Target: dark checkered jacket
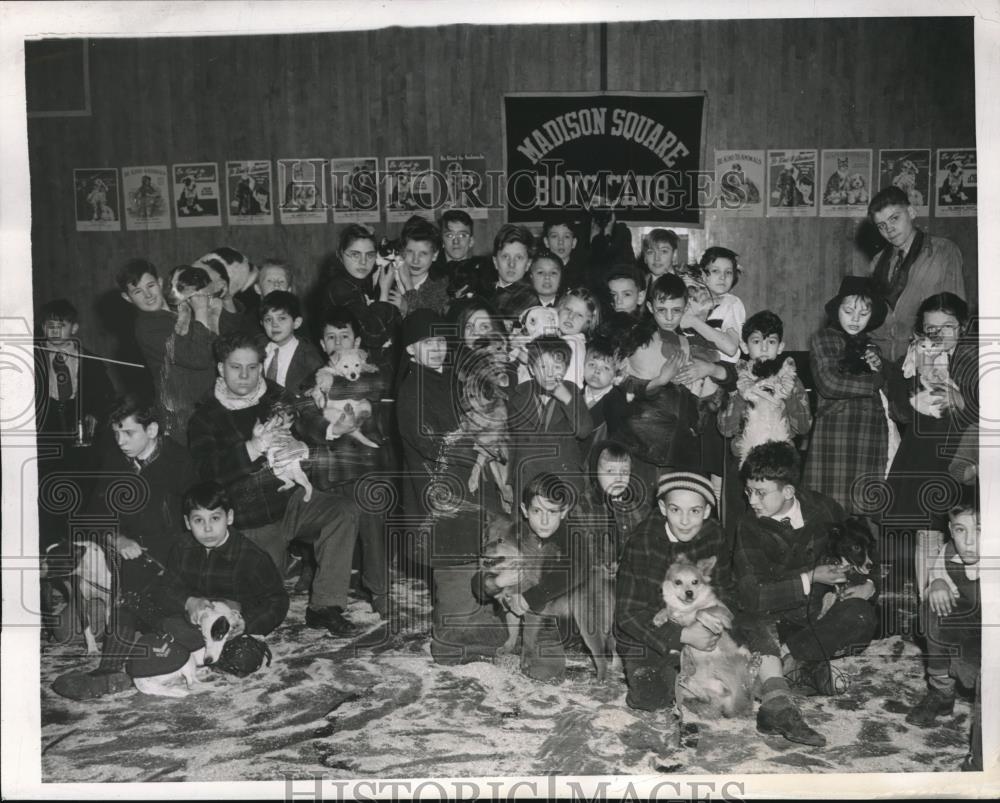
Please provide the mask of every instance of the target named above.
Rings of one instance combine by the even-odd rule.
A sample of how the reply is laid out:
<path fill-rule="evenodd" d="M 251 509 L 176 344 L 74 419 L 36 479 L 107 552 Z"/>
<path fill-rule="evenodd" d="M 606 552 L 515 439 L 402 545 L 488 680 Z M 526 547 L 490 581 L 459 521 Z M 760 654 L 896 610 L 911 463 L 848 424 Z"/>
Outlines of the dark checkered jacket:
<path fill-rule="evenodd" d="M 240 604 L 248 633 L 266 635 L 276 628 L 284 619 L 289 606 L 289 598 L 271 558 L 236 530 L 230 527 L 228 540 L 219 547 L 209 550 L 200 545 L 190 533 L 179 539 L 167 559 L 167 579 L 157 592 L 157 602 L 166 614 L 183 615 L 185 602 L 191 596 L 235 601 Z"/>
<path fill-rule="evenodd" d="M 802 572 L 811 571 L 827 554 L 828 531 L 831 525 L 844 521 L 844 511 L 838 503 L 823 494 L 798 488 L 796 494 L 801 507 L 804 525 L 797 530 L 770 517 L 756 517 L 751 511 L 744 514 L 737 523 L 734 569 L 741 605 L 746 612 L 777 618 L 804 615 L 808 601 L 801 578 Z"/>
<path fill-rule="evenodd" d="M 713 587 L 724 602 L 730 595 L 730 558 L 725 547 L 725 538 L 720 523 L 713 519 L 706 520 L 697 535 L 690 541 L 682 543 L 670 541 L 665 531 L 665 517 L 656 509 L 643 523 L 627 542 L 617 576 L 615 627 L 618 642 L 624 652 L 646 647 L 662 655 L 681 648 L 681 626 L 672 622 L 655 627 L 652 623 L 653 618 L 664 606 L 661 588 L 668 568 L 682 553 L 692 562 L 715 556 L 718 561 L 712 575 Z"/>

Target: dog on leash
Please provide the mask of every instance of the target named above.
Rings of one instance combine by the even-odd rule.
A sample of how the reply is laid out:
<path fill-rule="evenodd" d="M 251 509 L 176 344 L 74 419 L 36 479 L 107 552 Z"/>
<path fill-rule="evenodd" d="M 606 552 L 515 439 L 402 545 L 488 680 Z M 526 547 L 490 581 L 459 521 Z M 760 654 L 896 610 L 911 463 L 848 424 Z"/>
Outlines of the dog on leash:
<path fill-rule="evenodd" d="M 714 556 L 692 563 L 683 553 L 668 569 L 661 589 L 665 607 L 654 616 L 653 625 L 658 626 L 670 621 L 683 627 L 699 622 L 720 636 L 713 650 L 704 651 L 685 644 L 681 652 L 680 671 L 677 677 L 675 695 L 678 703 L 701 715 L 733 717 L 747 715 L 752 707 L 751 655 L 745 646 L 738 646 L 728 631 L 732 627 L 733 614 L 718 598 L 711 586 L 711 573 L 717 560 Z"/>
<path fill-rule="evenodd" d="M 108 628 L 114 596 L 114 573 L 106 551 L 94 541 L 81 538 L 71 542 L 68 572 L 59 570 L 61 561 L 55 552 L 66 546 L 65 542 L 49 546 L 41 563 L 41 579 L 63 595 L 70 616 L 78 621 L 83 631 L 88 655 L 100 654 L 96 634 L 103 634 Z"/>
<path fill-rule="evenodd" d="M 848 588 L 865 583 L 870 579 L 877 560 L 875 538 L 864 519 L 850 517 L 841 525 L 834 525 L 829 529 L 826 556 L 820 563 L 828 563 L 842 566 L 847 569 L 846 582 L 833 587 L 823 584 L 815 584 L 815 591 L 810 593 L 821 598 L 820 610 L 815 619 L 820 620 L 843 595 Z"/>
<path fill-rule="evenodd" d="M 598 560 L 590 560 L 586 569 L 587 577 L 568 593 L 551 600 L 538 614 L 573 619 L 594 662 L 597 682 L 605 682 L 610 658 L 615 656 L 615 642 L 612 632 L 615 593 L 613 568 Z M 531 552 L 517 543 L 509 530 L 487 542 L 482 551 L 481 565 L 503 592 L 497 595 L 496 600 L 506 611 L 505 616 L 508 632 L 507 641 L 497 651 L 498 655 L 515 653 L 518 639 L 521 633 L 521 618 L 509 610 L 503 601 L 505 593 L 522 593 L 535 586 L 540 580 L 543 557 L 541 553 Z"/>
<path fill-rule="evenodd" d="M 182 667 L 170 673 L 146 677 L 133 677 L 134 686 L 141 692 L 148 695 L 170 697 L 185 697 L 201 683 L 196 672 L 198 667 L 209 666 L 218 660 L 227 641 L 233 634 L 238 615 L 228 604 L 220 601 L 205 600 L 188 612 L 190 622 L 201 631 L 205 646 L 192 652 Z M 178 684 L 182 679 L 185 685 Z"/>

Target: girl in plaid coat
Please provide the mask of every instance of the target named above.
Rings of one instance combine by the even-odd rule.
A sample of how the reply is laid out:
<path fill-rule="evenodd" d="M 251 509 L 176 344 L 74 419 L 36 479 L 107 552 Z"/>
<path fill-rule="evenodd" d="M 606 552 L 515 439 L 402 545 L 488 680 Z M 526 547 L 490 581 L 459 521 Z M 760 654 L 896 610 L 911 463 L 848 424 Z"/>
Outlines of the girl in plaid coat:
<path fill-rule="evenodd" d="M 861 511 L 865 479 L 884 479 L 890 458 L 890 438 L 898 444 L 898 435 L 888 418 L 887 406 L 882 389 L 885 383 L 882 361 L 877 348 L 870 343 L 868 334 L 884 321 L 888 307 L 867 278 L 850 276 L 843 279 L 838 294 L 825 305 L 829 324 L 813 337 L 810 344 L 810 365 L 819 398 L 803 477 L 805 485 L 834 499 L 849 513 Z"/>

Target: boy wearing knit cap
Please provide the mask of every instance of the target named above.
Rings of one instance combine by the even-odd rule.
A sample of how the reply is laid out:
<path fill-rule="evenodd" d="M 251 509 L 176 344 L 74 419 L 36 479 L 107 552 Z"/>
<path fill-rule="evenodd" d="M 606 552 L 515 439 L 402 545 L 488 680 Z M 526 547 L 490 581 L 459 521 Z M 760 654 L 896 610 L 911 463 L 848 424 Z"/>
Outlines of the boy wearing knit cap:
<path fill-rule="evenodd" d="M 652 711 L 670 707 L 674 701 L 674 686 L 683 644 L 702 650 L 712 650 L 720 636 L 700 623 L 683 627 L 671 621 L 656 627 L 652 620 L 663 607 L 661 587 L 669 567 L 683 554 L 692 562 L 711 557 L 718 559 L 712 580 L 713 587 L 724 603 L 729 595 L 731 559 L 720 523 L 711 517 L 715 498 L 710 480 L 700 473 L 677 471 L 660 476 L 657 488 L 657 509 L 644 521 L 627 542 L 617 576 L 615 631 L 618 651 L 622 658 L 628 687 L 626 702 L 631 708 Z"/>

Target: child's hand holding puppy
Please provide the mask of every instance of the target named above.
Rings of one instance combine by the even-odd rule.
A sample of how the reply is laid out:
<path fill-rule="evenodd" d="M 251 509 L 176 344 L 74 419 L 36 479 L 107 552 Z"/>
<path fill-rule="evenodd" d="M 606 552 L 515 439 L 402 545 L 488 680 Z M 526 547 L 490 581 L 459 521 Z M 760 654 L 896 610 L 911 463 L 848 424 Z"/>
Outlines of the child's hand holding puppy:
<path fill-rule="evenodd" d="M 957 599 L 959 595 L 951 589 L 945 580 L 938 578 L 933 580 L 928 589 L 928 602 L 933 612 L 939 616 L 948 616 L 952 611 L 955 599 Z"/>

